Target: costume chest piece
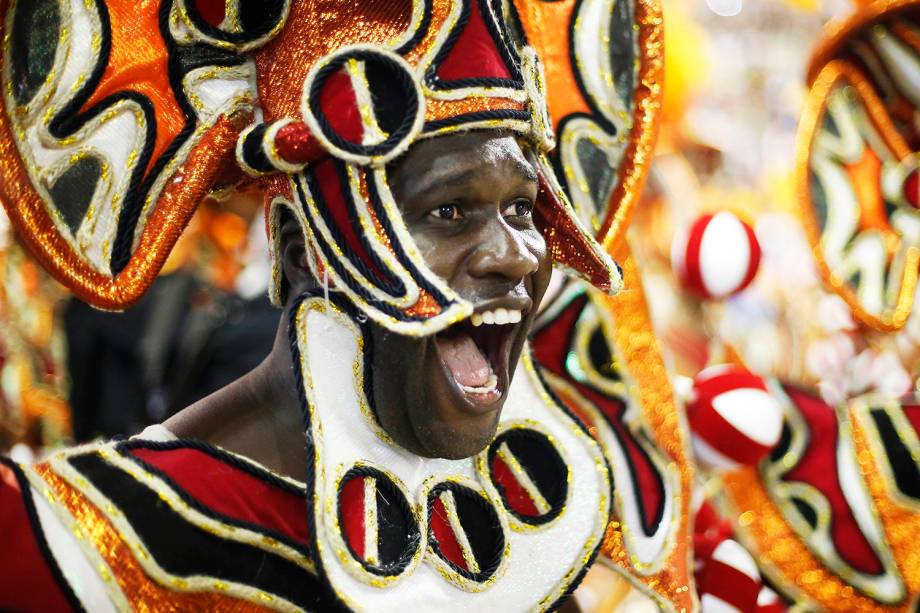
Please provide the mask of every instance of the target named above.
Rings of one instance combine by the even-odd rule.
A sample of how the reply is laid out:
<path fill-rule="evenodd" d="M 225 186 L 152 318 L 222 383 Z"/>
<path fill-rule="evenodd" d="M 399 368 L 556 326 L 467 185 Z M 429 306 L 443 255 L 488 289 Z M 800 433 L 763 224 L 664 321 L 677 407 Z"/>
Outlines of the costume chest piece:
<path fill-rule="evenodd" d="M 494 441 L 473 459 L 451 460 L 421 458 L 398 447 L 379 426 L 365 390 L 365 348 L 369 340 L 343 309 L 321 298 L 307 298 L 298 306 L 292 325 L 295 336 L 294 358 L 299 370 L 309 424 L 308 440 L 312 440 L 312 478 L 307 481 L 308 514 L 318 571 L 325 576 L 341 603 L 354 610 L 395 610 L 405 607 L 444 611 L 505 609 L 509 611 L 546 610 L 573 588 L 601 544 L 610 509 L 609 472 L 600 450 L 581 425 L 558 404 L 543 385 L 526 347 L 513 380 Z"/>

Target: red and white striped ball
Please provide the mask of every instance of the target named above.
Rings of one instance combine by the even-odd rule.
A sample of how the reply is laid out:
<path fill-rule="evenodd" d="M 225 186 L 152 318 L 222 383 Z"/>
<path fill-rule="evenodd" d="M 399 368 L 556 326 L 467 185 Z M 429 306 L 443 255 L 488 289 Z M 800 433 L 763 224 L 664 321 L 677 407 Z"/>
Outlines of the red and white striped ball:
<path fill-rule="evenodd" d="M 768 587 L 762 587 L 758 596 L 756 613 L 786 613 L 787 608 L 778 594 Z"/>
<path fill-rule="evenodd" d="M 715 214 L 704 215 L 696 220 L 687 232 L 677 234 L 673 240 L 671 256 L 672 267 L 679 281 L 684 288 L 705 299 L 725 299 L 745 289 L 754 279 L 759 269 L 761 258 L 761 248 L 751 227 L 730 212 L 723 211 Z"/>
<path fill-rule="evenodd" d="M 778 442 L 782 431 L 783 421 L 782 408 L 768 390 L 764 380 L 741 367 L 733 365 L 717 365 L 703 370 L 694 378 L 692 395 L 687 405 L 687 413 L 692 434 L 692 443 L 697 460 L 705 467 L 717 470 L 728 470 L 747 465 L 754 465 L 771 452 Z"/>
<path fill-rule="evenodd" d="M 762 588 L 760 573 L 755 562 L 747 550 L 734 540 L 726 539 L 715 548 L 711 557 L 704 561 L 704 565 L 700 572 L 699 593 L 702 613 L 749 613 L 757 610 L 758 598 Z"/>

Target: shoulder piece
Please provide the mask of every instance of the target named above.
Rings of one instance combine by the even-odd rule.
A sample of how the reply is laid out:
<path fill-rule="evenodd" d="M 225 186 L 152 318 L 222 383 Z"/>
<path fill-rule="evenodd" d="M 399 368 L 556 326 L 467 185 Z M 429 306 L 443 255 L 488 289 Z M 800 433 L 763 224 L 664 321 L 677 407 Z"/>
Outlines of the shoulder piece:
<path fill-rule="evenodd" d="M 85 447 L 59 454 L 30 470 L 33 485 L 49 492 L 49 502 L 63 524 L 77 536 L 85 556 L 97 570 L 110 600 L 119 608 L 155 605 L 184 610 L 314 610 L 322 605 L 322 594 L 307 547 L 306 514 L 303 486 L 273 474 L 257 464 L 202 443 L 190 441 L 157 442 L 134 440 L 124 443 Z"/>
<path fill-rule="evenodd" d="M 33 612 L 78 611 L 82 608 L 63 576 L 49 548 L 37 514 L 33 492 L 20 467 L 7 459 L 0 457 L 0 532 L 3 536 L 3 545 L 0 549 L 0 609 Z"/>

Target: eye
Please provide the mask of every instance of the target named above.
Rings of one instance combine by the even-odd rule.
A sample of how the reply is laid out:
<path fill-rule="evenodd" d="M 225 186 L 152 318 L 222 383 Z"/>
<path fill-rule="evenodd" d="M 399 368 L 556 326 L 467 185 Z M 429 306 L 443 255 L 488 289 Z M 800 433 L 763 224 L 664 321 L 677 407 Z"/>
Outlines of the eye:
<path fill-rule="evenodd" d="M 507 205 L 502 214 L 507 217 L 529 217 L 532 215 L 534 207 L 534 203 L 528 199 L 522 198 L 514 201 Z"/>
<path fill-rule="evenodd" d="M 463 218 L 459 205 L 451 203 L 441 205 L 437 208 L 431 211 L 429 215 L 439 220 L 446 221 L 454 221 Z"/>

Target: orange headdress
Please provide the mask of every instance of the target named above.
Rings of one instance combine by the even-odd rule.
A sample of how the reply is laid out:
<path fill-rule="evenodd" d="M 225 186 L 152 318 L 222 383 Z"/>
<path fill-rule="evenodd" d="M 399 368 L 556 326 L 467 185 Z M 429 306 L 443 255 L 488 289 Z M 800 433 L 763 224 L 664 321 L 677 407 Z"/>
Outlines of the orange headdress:
<path fill-rule="evenodd" d="M 543 72 L 535 53 L 504 22 L 505 3 L 487 0 L 166 0 L 69 2 L 65 0 L 4 1 L 3 106 L 0 116 L 0 196 L 17 230 L 46 267 L 83 299 L 102 308 L 117 309 L 130 305 L 149 287 L 198 203 L 211 189 L 240 180 L 240 169 L 263 180 L 270 204 L 269 227 L 274 228 L 280 206 L 288 206 L 303 226 L 314 258 L 314 269 L 376 321 L 397 332 L 430 334 L 468 315 L 472 308 L 429 270 L 416 251 L 387 186 L 387 164 L 419 139 L 470 129 L 502 129 L 522 135 L 541 155 L 541 187 L 536 217 L 556 261 L 610 292 L 620 286 L 619 271 L 574 215 L 542 154 L 553 148 L 553 131 L 546 113 Z M 277 298 L 280 275 L 275 274 L 273 295 Z"/>

